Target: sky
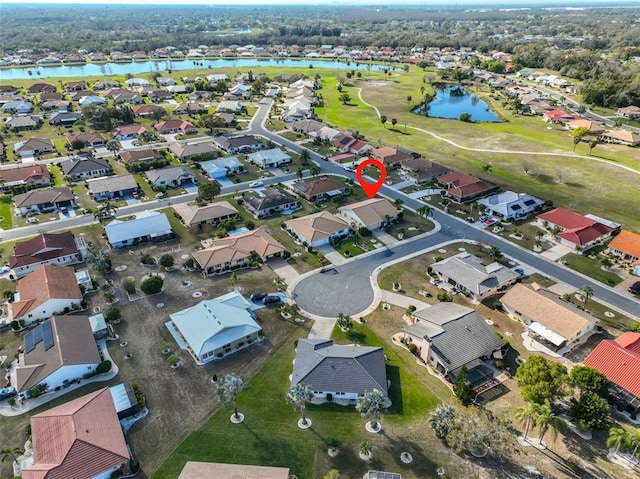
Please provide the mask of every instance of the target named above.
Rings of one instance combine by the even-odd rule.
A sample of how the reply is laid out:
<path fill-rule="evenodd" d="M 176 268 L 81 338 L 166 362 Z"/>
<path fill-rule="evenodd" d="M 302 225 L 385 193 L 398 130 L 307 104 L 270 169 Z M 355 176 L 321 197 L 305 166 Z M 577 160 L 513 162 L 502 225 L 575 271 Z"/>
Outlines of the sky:
<path fill-rule="evenodd" d="M 300 0 L 26 0 L 0 0 L 0 4 L 15 3 L 25 4 L 29 3 L 88 4 L 118 4 L 141 5 L 183 5 L 187 4 L 202 5 L 273 5 L 277 4 L 284 5 L 329 5 L 333 4 L 342 5 L 389 5 L 391 0 L 313 0 L 301 3 Z M 431 5 L 462 6 L 517 6 L 543 6 L 547 5 L 560 6 L 582 5 L 595 3 L 626 4 L 640 4 L 640 0 L 614 0 L 610 2 L 593 0 L 489 0 L 393 0 L 390 5 Z"/>

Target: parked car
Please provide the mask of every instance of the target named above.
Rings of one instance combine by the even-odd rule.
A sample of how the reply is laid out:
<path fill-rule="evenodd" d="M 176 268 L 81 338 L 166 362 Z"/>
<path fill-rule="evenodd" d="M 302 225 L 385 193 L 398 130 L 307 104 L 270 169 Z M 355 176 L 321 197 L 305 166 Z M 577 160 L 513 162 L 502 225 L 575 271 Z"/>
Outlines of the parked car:
<path fill-rule="evenodd" d="M 483 222 L 488 220 L 489 218 L 490 220 L 490 216 L 486 215 L 484 215 L 480 217 L 480 221 L 482 221 Z"/>
<path fill-rule="evenodd" d="M 282 300 L 280 296 L 274 295 L 268 295 L 264 297 L 262 301 L 264 305 L 272 305 L 281 304 Z"/>
<path fill-rule="evenodd" d="M 252 294 L 251 293 L 250 300 L 254 302 L 255 302 L 259 301 L 263 299 L 267 296 L 267 293 L 263 292 L 256 292 Z"/>
<path fill-rule="evenodd" d="M 16 388 L 12 386 L 8 386 L 10 387 L 2 388 L 0 390 L 0 400 L 6 399 L 12 397 L 16 394 Z"/>
<path fill-rule="evenodd" d="M 263 186 L 265 184 L 261 181 L 255 181 L 251 183 L 250 182 L 249 187 L 254 188 Z"/>
<path fill-rule="evenodd" d="M 640 293 L 640 281 L 637 281 L 629 287 L 628 291 L 633 294 L 637 294 Z"/>

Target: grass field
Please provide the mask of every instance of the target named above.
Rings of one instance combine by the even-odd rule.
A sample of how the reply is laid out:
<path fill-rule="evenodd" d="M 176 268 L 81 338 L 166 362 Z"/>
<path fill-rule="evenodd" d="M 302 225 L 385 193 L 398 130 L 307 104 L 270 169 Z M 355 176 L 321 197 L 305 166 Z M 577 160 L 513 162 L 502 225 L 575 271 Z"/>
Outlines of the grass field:
<path fill-rule="evenodd" d="M 610 286 L 614 286 L 622 282 L 622 278 L 612 272 L 602 269 L 600 262 L 596 259 L 592 259 L 586 256 L 571 253 L 563 257 L 562 259 L 568 267 L 584 274 L 594 279 Z"/>

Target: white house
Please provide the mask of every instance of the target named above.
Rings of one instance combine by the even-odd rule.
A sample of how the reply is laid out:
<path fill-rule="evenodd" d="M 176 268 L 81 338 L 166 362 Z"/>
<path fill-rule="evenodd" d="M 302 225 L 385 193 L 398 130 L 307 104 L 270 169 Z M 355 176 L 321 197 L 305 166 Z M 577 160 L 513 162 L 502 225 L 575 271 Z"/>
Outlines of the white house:
<path fill-rule="evenodd" d="M 80 99 L 79 102 L 80 107 L 84 107 L 90 105 L 102 105 L 107 103 L 107 99 L 96 95 L 89 95 Z"/>
<path fill-rule="evenodd" d="M 112 247 L 117 249 L 132 245 L 149 241 L 159 241 L 163 239 L 168 238 L 172 235 L 172 228 L 165 214 L 154 211 L 146 210 L 137 214 L 135 219 L 125 221 L 123 220 L 115 220 L 108 224 L 104 227 L 107 238 Z"/>
<path fill-rule="evenodd" d="M 244 165 L 234 155 L 229 157 L 224 157 L 212 160 L 208 160 L 200 163 L 200 167 L 205 171 L 208 176 L 213 179 L 218 178 L 223 178 L 230 174 L 235 174 L 242 173 L 245 169 Z"/>
<path fill-rule="evenodd" d="M 71 231 L 59 233 L 49 233 L 41 232 L 39 236 L 28 240 L 17 242 L 14 247 L 14 253 L 9 259 L 9 264 L 11 268 L 12 279 L 18 279 L 34 271 L 44 265 L 48 264 L 56 266 L 62 266 L 81 262 L 87 251 L 87 246 L 83 236 L 74 237 Z"/>
<path fill-rule="evenodd" d="M 149 81 L 143 78 L 132 78 L 125 81 L 126 88 L 141 87 L 149 87 L 151 86 Z"/>
<path fill-rule="evenodd" d="M 170 315 L 171 321 L 167 323 L 167 327 L 182 349 L 186 349 L 193 357 L 197 364 L 201 365 L 247 347 L 254 343 L 262 340 L 262 329 L 255 320 L 255 315 L 251 310 L 252 304 L 236 291 L 210 300 L 204 300 L 194 306 L 177 312 Z"/>
<path fill-rule="evenodd" d="M 478 204 L 482 205 L 486 208 L 487 214 L 494 215 L 506 220 L 515 220 L 525 218 L 541 207 L 545 203 L 541 199 L 525 193 L 517 193 L 510 191 L 506 191 L 477 200 Z"/>
<path fill-rule="evenodd" d="M 279 148 L 273 148 L 271 149 L 258 151 L 247 155 L 248 160 L 253 164 L 261 168 L 278 167 L 292 162 L 292 158 Z"/>

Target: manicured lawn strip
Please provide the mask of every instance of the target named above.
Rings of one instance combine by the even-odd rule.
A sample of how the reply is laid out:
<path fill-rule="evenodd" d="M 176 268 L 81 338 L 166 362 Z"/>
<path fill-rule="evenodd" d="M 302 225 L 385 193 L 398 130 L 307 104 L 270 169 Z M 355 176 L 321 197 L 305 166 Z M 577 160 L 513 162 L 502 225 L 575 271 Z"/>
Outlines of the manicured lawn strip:
<path fill-rule="evenodd" d="M 365 252 L 361 247 L 354 245 L 355 239 L 353 236 L 340 242 L 334 249 L 344 257 L 352 257 L 357 256 Z M 361 238 L 359 241 L 365 244 L 371 250 L 375 249 L 373 245 L 370 241 Z"/>
<path fill-rule="evenodd" d="M 53 184 L 54 187 L 64 186 L 64 182 L 63 173 L 61 169 L 54 165 L 50 165 L 49 168 L 48 168 L 52 178 Z"/>
<path fill-rule="evenodd" d="M 6 230 L 12 228 L 12 221 L 13 217 L 12 212 L 12 197 L 6 195 L 0 196 L 0 215 L 2 218 L 0 221 L 0 228 Z"/>
<path fill-rule="evenodd" d="M 562 261 L 565 261 L 567 266 L 594 279 L 610 286 L 614 286 L 622 282 L 622 278 L 609 271 L 602 270 L 600 262 L 596 259 L 595 260 L 582 255 L 570 253 L 562 258 Z"/>

